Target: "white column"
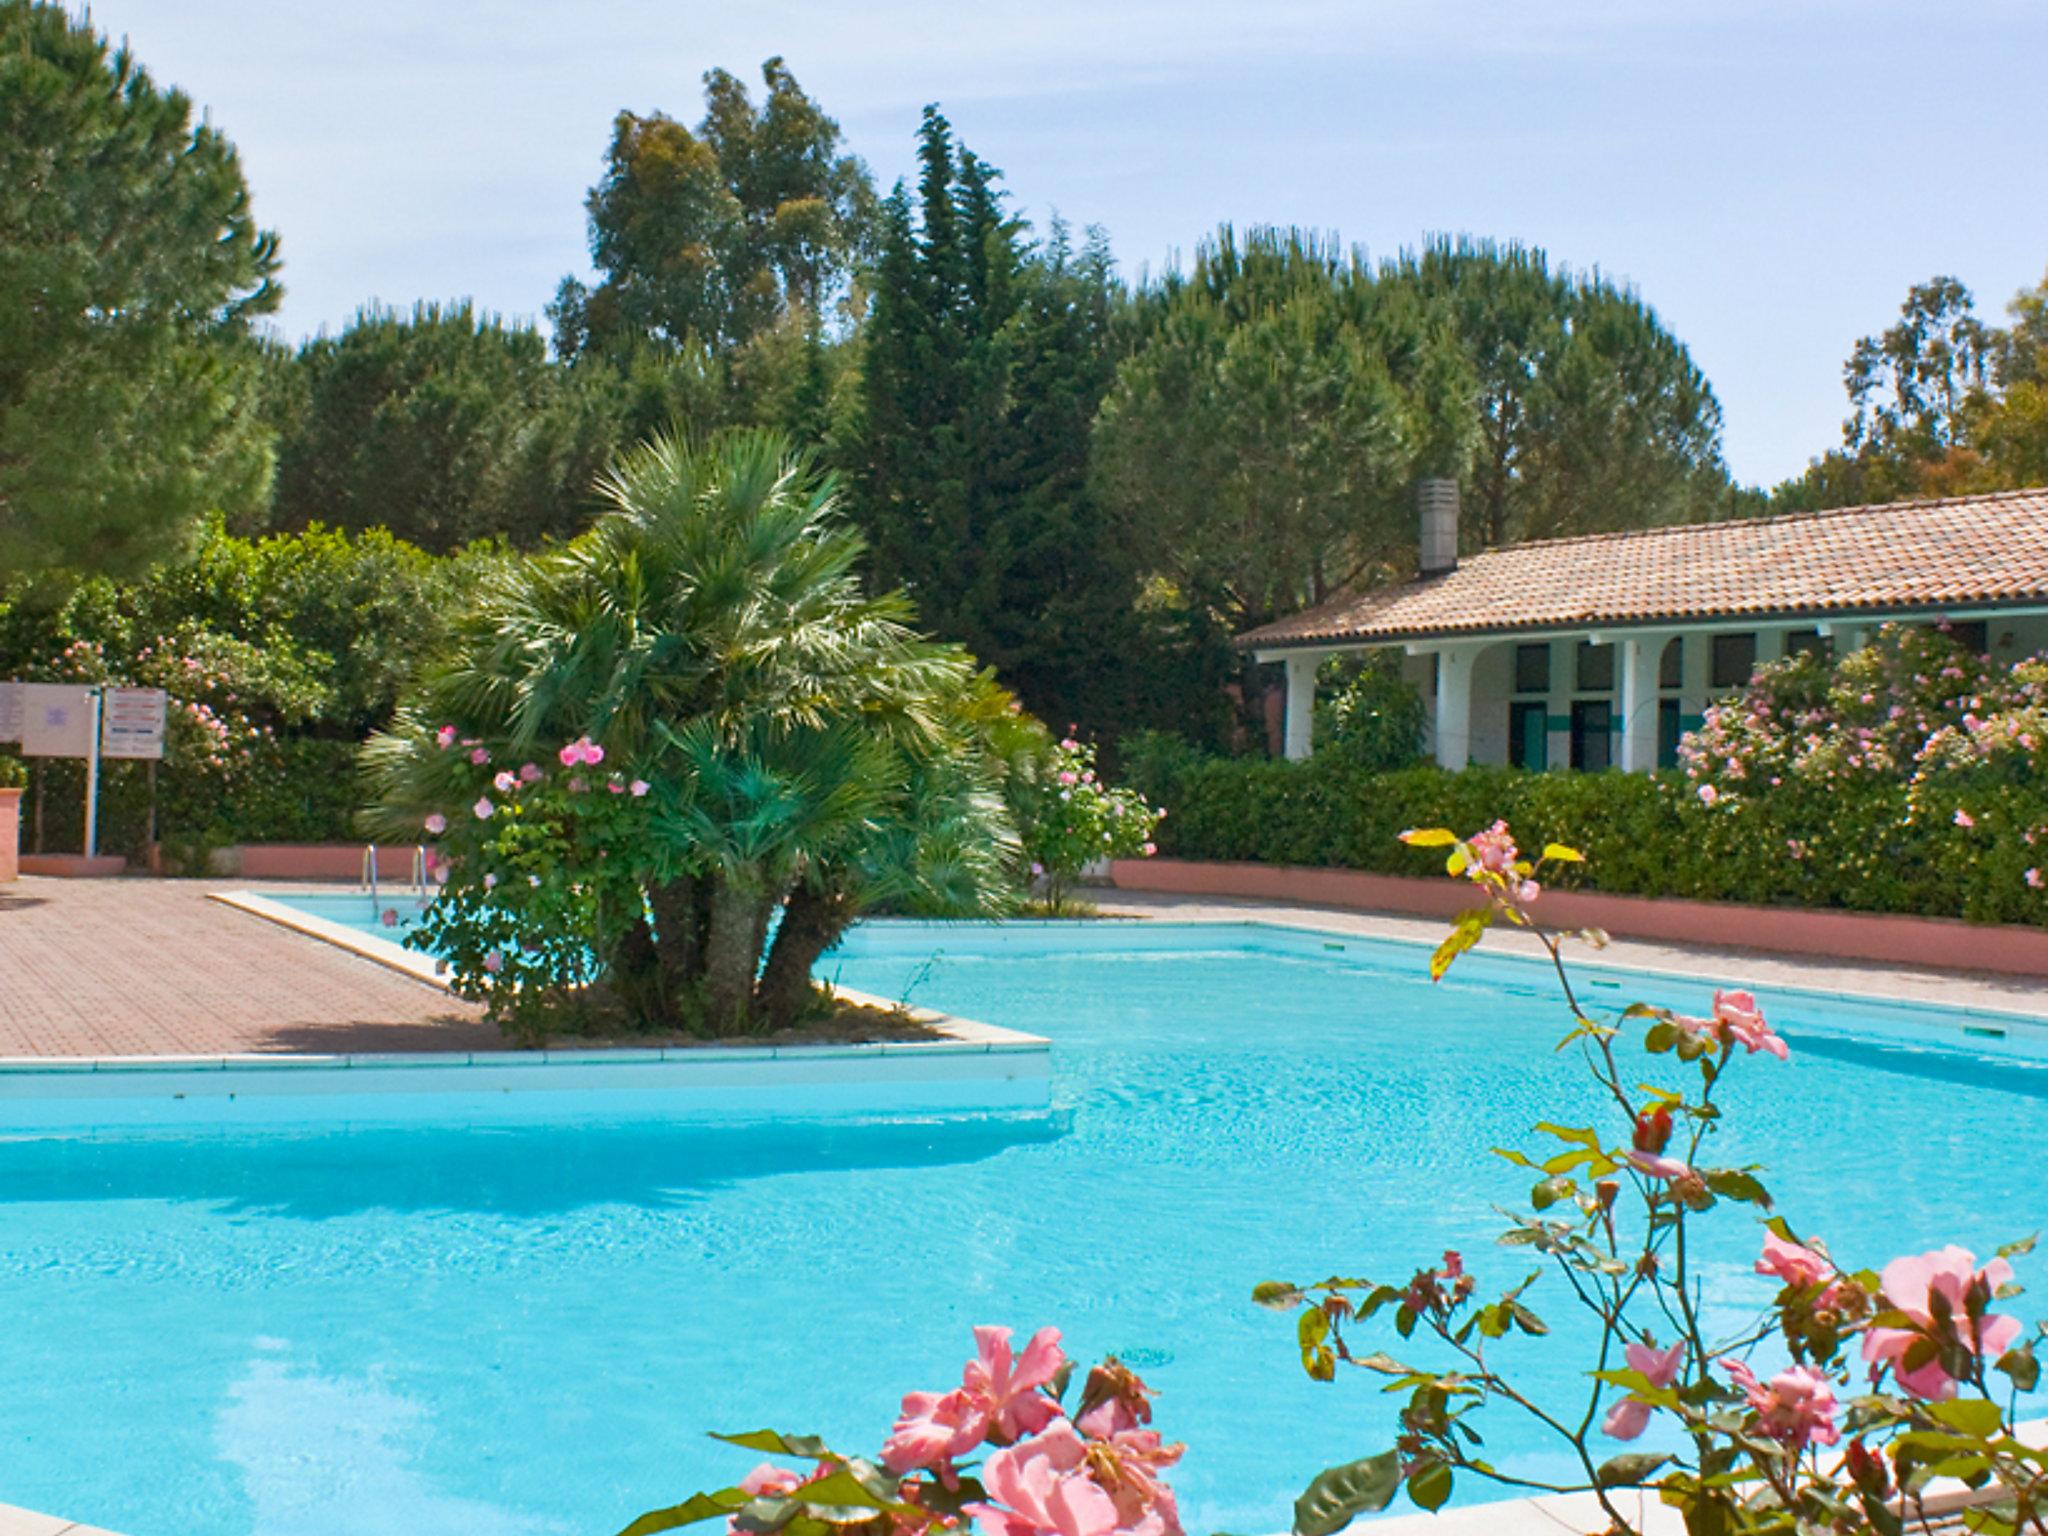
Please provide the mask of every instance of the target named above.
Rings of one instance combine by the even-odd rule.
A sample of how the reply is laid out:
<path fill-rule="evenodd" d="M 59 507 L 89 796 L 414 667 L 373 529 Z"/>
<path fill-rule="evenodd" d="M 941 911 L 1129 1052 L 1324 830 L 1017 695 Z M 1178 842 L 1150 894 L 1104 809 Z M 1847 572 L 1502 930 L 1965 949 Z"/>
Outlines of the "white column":
<path fill-rule="evenodd" d="M 1315 653 L 1291 653 L 1285 657 L 1286 691 L 1284 722 L 1284 756 L 1290 760 L 1306 760 L 1313 751 L 1313 714 L 1317 671 L 1323 656 Z"/>
<path fill-rule="evenodd" d="M 1472 671 L 1477 648 L 1468 646 L 1444 646 L 1437 654 L 1435 705 L 1435 757 L 1439 765 L 1454 770 L 1467 766 L 1470 754 L 1470 722 Z"/>
<path fill-rule="evenodd" d="M 1633 772 L 1649 772 L 1656 767 L 1659 669 L 1666 636 L 1630 634 L 1619 640 L 1618 701 L 1621 718 L 1620 768 Z"/>
<path fill-rule="evenodd" d="M 1782 629 L 1760 629 L 1757 633 L 1757 660 L 1759 664 L 1780 659 L 1784 656 L 1786 632 Z"/>
<path fill-rule="evenodd" d="M 1860 624 L 1837 625 L 1832 631 L 1835 654 L 1839 657 L 1864 648 L 1869 642 L 1869 631 L 1867 626 Z"/>

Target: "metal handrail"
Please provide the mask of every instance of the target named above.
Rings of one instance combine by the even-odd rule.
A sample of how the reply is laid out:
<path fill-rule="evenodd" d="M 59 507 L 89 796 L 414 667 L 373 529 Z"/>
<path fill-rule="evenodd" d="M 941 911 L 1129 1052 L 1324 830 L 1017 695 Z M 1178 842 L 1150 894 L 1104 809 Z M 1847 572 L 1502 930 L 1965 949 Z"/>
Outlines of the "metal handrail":
<path fill-rule="evenodd" d="M 430 901 L 429 888 L 429 874 L 430 868 L 427 847 L 423 844 L 417 844 L 414 849 L 412 875 L 417 893 L 417 903 L 423 911 Z"/>
<path fill-rule="evenodd" d="M 362 874 L 361 883 L 371 896 L 373 908 L 377 905 L 378 895 L 377 847 L 373 842 L 365 845 L 362 860 Z"/>

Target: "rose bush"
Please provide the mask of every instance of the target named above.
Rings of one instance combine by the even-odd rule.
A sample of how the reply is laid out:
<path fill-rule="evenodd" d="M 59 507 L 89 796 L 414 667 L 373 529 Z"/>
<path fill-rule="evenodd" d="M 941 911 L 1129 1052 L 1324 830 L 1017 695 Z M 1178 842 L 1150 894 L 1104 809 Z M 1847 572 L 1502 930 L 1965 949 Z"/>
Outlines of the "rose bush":
<path fill-rule="evenodd" d="M 1802 1237 L 1777 1213 L 1755 1167 L 1729 1166 L 1713 1157 L 1733 1072 L 1756 1058 L 1785 1063 L 1791 1052 L 1748 992 L 1722 989 L 1704 1018 L 1640 1002 L 1609 1013 L 1583 1003 L 1564 962 L 1563 942 L 1534 918 L 1543 872 L 1574 867 L 1582 855 L 1560 844 L 1526 859 L 1503 821 L 1465 838 L 1439 828 L 1403 834 L 1411 846 L 1448 850 L 1447 872 L 1476 886 L 1480 902 L 1461 916 L 1430 962 L 1436 979 L 1498 922 L 1531 931 L 1552 960 L 1572 1021 L 1561 1045 L 1579 1050 L 1606 1124 L 1540 1123 L 1543 1147 L 1500 1154 L 1535 1180 L 1499 1243 L 1532 1254 L 1536 1268 L 1490 1294 L 1455 1252 L 1397 1282 L 1347 1277 L 1259 1285 L 1254 1300 L 1295 1314 L 1303 1369 L 1319 1382 L 1355 1366 L 1406 1397 L 1392 1449 L 1323 1472 L 1297 1503 L 1296 1532 L 1324 1536 L 1403 1492 L 1422 1509 L 1441 1508 L 1462 1474 L 1510 1487 L 1589 1496 L 1614 1532 L 1642 1529 L 1622 1490 L 1646 1489 L 1681 1512 L 1692 1536 L 1771 1531 L 1899 1533 L 1938 1478 L 1978 1491 L 1966 1517 L 1971 1529 L 2004 1536 L 2048 1521 L 2048 1450 L 2015 1434 L 2016 1396 L 2039 1380 L 2033 1340 L 2000 1304 L 2017 1293 L 2009 1260 L 2032 1247 L 2026 1239 L 1983 1261 L 1958 1246 L 1894 1258 L 1879 1272 L 1844 1267 L 1817 1236 Z M 1523 1391 L 1489 1346 L 1510 1335 L 1549 1336 L 1530 1299 L 1546 1271 L 1562 1280 L 1564 1298 L 1590 1312 L 1597 1344 L 1577 1401 L 1540 1401 Z M 1756 1270 L 1781 1282 L 1773 1304 L 1743 1326 L 1717 1334 L 1706 1321 L 1695 1227 L 1704 1217 L 1744 1206 L 1763 1220 Z M 1505 1473 L 1486 1461 L 1481 1433 L 1488 1409 L 1525 1415 L 1558 1443 L 1579 1476 L 1552 1481 Z M 1428 1343 L 1426 1362 L 1360 1346 L 1358 1333 L 1389 1320 L 1403 1356 Z M 1678 1430 L 1669 1451 L 1627 1449 L 1661 1415 Z M 1676 1065 L 1663 1083 L 1642 1081 L 1659 1059 Z"/>
<path fill-rule="evenodd" d="M 1175 1499 L 1164 1475 L 1184 1451 L 1150 1428 L 1152 1392 L 1140 1378 L 1112 1356 L 1089 1372 L 1070 1413 L 1063 1404 L 1074 1373 L 1055 1328 L 1040 1329 L 1019 1354 L 1006 1327 L 976 1327 L 976 1355 L 965 1364 L 960 1385 L 944 1392 L 911 1392 L 878 1455 L 857 1458 L 837 1452 L 815 1437 L 766 1430 L 720 1437 L 742 1447 L 812 1464 L 804 1471 L 764 1461 L 732 1486 L 695 1494 L 678 1505 L 648 1513 L 626 1527 L 620 1536 L 645 1536 L 722 1518 L 730 1532 L 816 1536 L 935 1536 L 972 1529 L 982 1536 L 1183 1536 Z"/>
<path fill-rule="evenodd" d="M 1090 864 L 1100 859 L 1148 856 L 1157 851 L 1152 838 L 1163 812 L 1150 807 L 1136 790 L 1106 785 L 1097 774 L 1095 748 L 1069 735 L 1052 746 L 1020 799 L 1021 830 L 1034 877 L 1042 883 L 1048 908 L 1057 913 L 1066 907 L 1072 887 Z"/>

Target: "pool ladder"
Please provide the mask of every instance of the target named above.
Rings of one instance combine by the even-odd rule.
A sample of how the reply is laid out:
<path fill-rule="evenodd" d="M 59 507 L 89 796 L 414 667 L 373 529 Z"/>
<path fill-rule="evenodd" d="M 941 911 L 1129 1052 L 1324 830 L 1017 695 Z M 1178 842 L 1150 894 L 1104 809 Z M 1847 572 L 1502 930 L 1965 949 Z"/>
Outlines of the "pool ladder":
<path fill-rule="evenodd" d="M 413 847 L 409 882 L 414 888 L 418 906 L 423 910 L 431 901 L 430 863 L 425 845 L 420 844 Z M 364 846 L 361 864 L 361 884 L 371 897 L 373 909 L 381 910 L 377 850 L 375 842 Z"/>

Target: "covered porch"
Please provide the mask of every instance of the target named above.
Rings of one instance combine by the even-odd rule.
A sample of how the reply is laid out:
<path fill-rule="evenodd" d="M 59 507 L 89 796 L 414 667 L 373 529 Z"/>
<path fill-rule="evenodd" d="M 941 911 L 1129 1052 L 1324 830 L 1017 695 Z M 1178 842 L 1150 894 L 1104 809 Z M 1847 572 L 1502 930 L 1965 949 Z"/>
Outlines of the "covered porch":
<path fill-rule="evenodd" d="M 1444 768 L 1477 764 L 1552 769 L 1649 771 L 1675 762 L 1680 737 L 1699 724 L 1710 702 L 1746 685 L 1757 665 L 1801 650 L 1841 654 L 1861 648 L 1887 619 L 1949 624 L 1964 645 L 2012 660 L 2048 649 L 2048 607 L 1958 614 L 1888 614 L 1767 621 L 1734 617 L 1663 626 L 1561 628 L 1539 633 L 1428 636 L 1404 640 L 1257 649 L 1256 658 L 1286 666 L 1284 755 L 1301 760 L 1313 752 L 1317 673 L 1331 656 L 1377 651 L 1398 653 L 1401 674 L 1422 696 L 1426 713 L 1425 750 Z"/>

